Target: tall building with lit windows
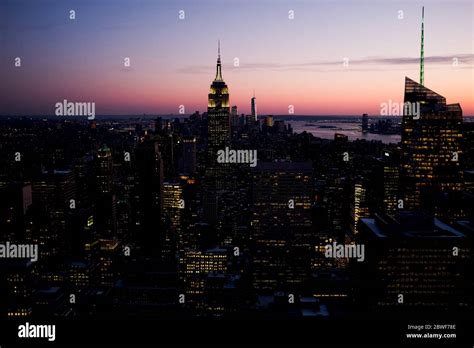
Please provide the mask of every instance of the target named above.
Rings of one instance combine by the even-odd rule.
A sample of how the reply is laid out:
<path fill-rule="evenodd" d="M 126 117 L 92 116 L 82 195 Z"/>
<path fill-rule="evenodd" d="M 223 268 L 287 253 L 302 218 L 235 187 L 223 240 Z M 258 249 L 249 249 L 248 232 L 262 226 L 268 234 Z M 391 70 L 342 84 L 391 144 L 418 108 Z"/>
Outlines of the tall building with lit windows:
<path fill-rule="evenodd" d="M 206 275 L 210 273 L 226 273 L 227 269 L 227 252 L 225 249 L 215 248 L 203 251 L 191 250 L 187 251 L 183 258 L 182 267 L 182 272 L 187 275 L 197 275 L 202 274 Z"/>
<path fill-rule="evenodd" d="M 37 271 L 34 263 L 26 259 L 8 259 L 4 258 L 0 260 L 0 293 L 2 300 L 0 307 L 0 317 L 4 318 L 6 317 L 20 319 L 24 319 L 33 315 L 34 292 L 34 275 Z"/>
<path fill-rule="evenodd" d="M 228 88 L 222 77 L 222 70 L 220 52 L 220 45 L 219 48 L 216 69 L 216 76 L 210 87 L 208 98 L 208 158 L 211 164 L 216 163 L 217 155 L 217 151 L 224 148 L 229 145 L 230 137 L 230 116 L 229 95 Z"/>
<path fill-rule="evenodd" d="M 98 191 L 101 193 L 111 193 L 112 189 L 113 181 L 112 170 L 113 172 L 113 163 L 111 151 L 107 146 L 103 146 L 103 147 L 99 149 L 96 157 L 97 163 L 96 175 L 97 181 Z"/>
<path fill-rule="evenodd" d="M 207 151 L 206 182 L 207 193 L 205 199 L 205 207 L 207 220 L 214 223 L 217 218 L 218 207 L 220 202 L 220 195 L 218 191 L 224 189 L 228 169 L 228 165 L 217 162 L 217 151 L 226 149 L 224 148 L 230 145 L 230 116 L 229 95 L 228 88 L 222 77 L 222 70 L 220 52 L 220 44 L 219 44 L 215 78 L 210 87 L 208 98 L 207 137 Z"/>
<path fill-rule="evenodd" d="M 423 25 L 424 17 L 423 9 L 421 44 L 420 75 L 420 84 L 406 77 L 404 99 L 405 104 L 402 125 L 400 176 L 404 208 L 410 210 L 416 210 L 421 209 L 429 211 L 441 218 L 446 218 L 453 221 L 462 216 L 462 207 L 456 207 L 457 196 L 463 188 L 462 150 L 461 146 L 462 132 L 462 110 L 460 104 L 446 104 L 446 98 L 424 86 L 424 29 Z"/>
<path fill-rule="evenodd" d="M 187 250 L 180 259 L 179 275 L 181 286 L 187 298 L 187 302 L 197 313 L 202 314 L 216 316 L 222 315 L 229 305 L 223 296 L 224 292 L 224 287 L 228 280 L 228 274 L 227 266 L 228 262 L 227 249 L 214 248 L 201 251 L 195 250 Z"/>
<path fill-rule="evenodd" d="M 353 266 L 359 271 L 354 289 L 357 300 L 371 311 L 385 311 L 393 315 L 397 312 L 443 312 L 459 310 L 470 310 L 473 298 L 472 284 L 468 275 L 471 271 L 471 248 L 468 237 L 454 226 L 422 213 L 405 211 L 390 215 L 376 213 L 374 218 L 362 218 L 360 225 L 360 240 L 365 246 L 365 260 Z"/>
<path fill-rule="evenodd" d="M 67 253 L 67 246 L 64 237 L 66 233 L 66 222 L 71 211 L 71 200 L 75 200 L 75 186 L 74 173 L 68 170 L 44 172 L 32 182 L 32 199 L 33 203 L 37 208 L 33 224 L 33 232 L 30 232 L 31 242 L 46 246 L 40 251 L 42 258 L 47 258 Z"/>
<path fill-rule="evenodd" d="M 461 142 L 462 136 L 462 111 L 459 104 L 447 105 L 444 97 L 406 77 L 405 88 L 405 102 L 420 104 L 420 113 L 419 118 L 413 115 L 404 115 L 402 123 L 402 146 L 400 174 L 404 200 L 404 209 L 413 210 L 430 207 L 436 214 L 442 214 L 436 206 L 426 206 L 432 204 L 436 205 L 438 200 L 444 196 L 461 192 L 463 185 L 462 154 Z M 457 212 L 452 218 L 458 217 Z"/>
<path fill-rule="evenodd" d="M 182 214 L 185 202 L 183 198 L 183 184 L 176 182 L 163 182 L 163 189 L 162 210 L 166 228 L 165 238 L 163 246 L 163 254 L 170 255 L 181 248 L 183 244 L 182 242 L 183 238 L 182 232 Z"/>
<path fill-rule="evenodd" d="M 113 186 L 114 179 L 113 170 L 113 161 L 111 149 L 104 145 L 104 146 L 99 149 L 96 156 L 96 201 L 95 216 L 98 238 L 113 238 L 116 231 L 116 198 Z"/>
<path fill-rule="evenodd" d="M 114 267 L 116 262 L 117 257 L 121 251 L 119 244 L 116 240 L 110 240 L 102 239 L 90 245 L 85 245 L 89 250 L 89 255 L 87 259 L 89 263 L 87 266 L 93 272 L 89 272 L 95 276 L 90 280 L 94 284 L 98 284 L 101 286 L 108 286 L 112 287 L 116 281 L 116 275 Z M 81 283 L 81 278 L 84 279 L 79 266 L 73 263 L 70 266 L 70 275 L 72 281 Z"/>
<path fill-rule="evenodd" d="M 277 291 L 297 290 L 308 280 L 311 263 L 311 232 L 312 220 L 311 215 L 312 195 L 312 165 L 308 162 L 259 162 L 257 166 L 252 169 L 252 218 L 251 223 L 253 286 L 261 294 Z"/>
<path fill-rule="evenodd" d="M 399 170 L 398 166 L 387 164 L 383 166 L 383 201 L 384 211 L 389 214 L 396 212 L 398 205 L 398 201 L 399 179 Z"/>
<path fill-rule="evenodd" d="M 367 217 L 369 214 L 369 210 L 366 203 L 366 197 L 367 191 L 365 183 L 361 180 L 358 180 L 354 185 L 353 196 L 351 206 L 351 231 L 354 237 L 357 235 L 359 231 L 358 226 L 359 222 L 362 217 Z"/>

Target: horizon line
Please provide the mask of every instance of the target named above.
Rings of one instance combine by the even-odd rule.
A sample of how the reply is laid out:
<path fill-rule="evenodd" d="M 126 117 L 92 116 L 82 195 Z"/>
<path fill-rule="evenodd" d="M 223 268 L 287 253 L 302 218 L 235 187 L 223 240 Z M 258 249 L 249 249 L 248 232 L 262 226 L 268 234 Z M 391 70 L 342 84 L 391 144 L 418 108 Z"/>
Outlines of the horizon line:
<path fill-rule="evenodd" d="M 190 114 L 121 114 L 105 114 L 95 115 L 95 117 L 131 117 L 135 118 L 144 117 L 167 117 L 184 118 L 188 118 L 195 114 L 194 113 Z M 257 118 L 264 118 L 268 116 L 277 117 L 361 117 L 365 114 L 297 114 L 293 115 L 281 114 L 266 114 L 264 115 L 258 115 Z M 87 119 L 87 116 L 59 116 L 52 114 L 47 115 L 0 115 L 0 118 L 16 117 L 37 118 L 46 117 L 50 118 L 73 119 Z M 391 118 L 403 117 L 403 115 L 388 115 L 366 114 L 370 117 Z M 238 115 L 239 117 L 243 115 L 250 116 L 250 114 L 242 113 Z M 474 115 L 464 115 L 461 117 L 474 117 Z M 199 114 L 201 115 L 208 112 L 204 112 Z M 94 121 L 93 120 L 87 120 L 89 121 Z"/>

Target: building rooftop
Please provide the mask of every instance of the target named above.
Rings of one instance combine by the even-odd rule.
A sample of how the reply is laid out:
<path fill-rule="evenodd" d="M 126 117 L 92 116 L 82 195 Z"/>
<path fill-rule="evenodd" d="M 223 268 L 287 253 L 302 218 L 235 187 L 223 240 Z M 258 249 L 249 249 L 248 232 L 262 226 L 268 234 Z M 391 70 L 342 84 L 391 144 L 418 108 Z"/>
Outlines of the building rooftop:
<path fill-rule="evenodd" d="M 274 172 L 283 171 L 288 172 L 292 171 L 305 172 L 312 172 L 312 162 L 259 162 L 255 168 L 252 168 L 252 172 Z"/>
<path fill-rule="evenodd" d="M 466 238 L 465 234 L 454 227 L 445 223 L 438 219 L 420 213 L 412 212 L 403 212 L 394 216 L 388 215 L 378 215 L 374 218 L 362 218 L 360 223 L 364 225 L 379 238 L 389 238 L 392 236 L 399 236 L 401 232 L 404 237 L 412 238 Z"/>
<path fill-rule="evenodd" d="M 380 238 L 387 238 L 387 235 L 384 234 L 377 224 L 376 225 L 375 219 L 371 218 L 362 218 L 360 223 L 363 224 L 364 224 L 375 234 Z"/>
<path fill-rule="evenodd" d="M 60 287 L 49 287 L 47 288 L 43 288 L 38 290 L 38 293 L 41 294 L 54 294 L 59 292 L 60 291 Z"/>

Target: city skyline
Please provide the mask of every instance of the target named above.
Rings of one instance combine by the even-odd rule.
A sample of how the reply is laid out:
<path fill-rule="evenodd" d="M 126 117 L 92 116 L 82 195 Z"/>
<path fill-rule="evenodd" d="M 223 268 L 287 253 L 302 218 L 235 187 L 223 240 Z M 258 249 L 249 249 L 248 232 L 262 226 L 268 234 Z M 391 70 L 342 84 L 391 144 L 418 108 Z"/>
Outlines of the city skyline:
<path fill-rule="evenodd" d="M 228 11 L 215 18 L 217 2 L 207 1 L 199 7 L 188 1 L 174 3 L 160 2 L 160 11 L 154 11 L 155 4 L 145 1 L 127 13 L 124 3 L 102 4 L 97 7 L 86 1 L 77 6 L 74 20 L 69 19 L 69 10 L 75 8 L 74 3 L 49 1 L 44 2 L 55 6 L 42 6 L 27 1 L 27 12 L 16 4 L 1 2 L 2 11 L 9 19 L 0 30 L 2 35 L 1 70 L 7 83 L 0 87 L 1 115 L 54 115 L 54 104 L 62 99 L 95 102 L 97 115 L 172 114 L 178 115 L 182 104 L 186 115 L 206 109 L 206 91 L 214 66 L 217 40 L 221 39 L 223 74 L 231 93 L 230 105 L 237 105 L 240 113 L 250 114 L 250 102 L 255 89 L 260 114 L 290 115 L 288 109 L 292 104 L 295 115 L 379 115 L 381 103 L 403 101 L 402 88 L 405 76 L 418 80 L 419 68 L 421 2 L 391 2 L 380 5 L 371 1 L 335 5 L 325 2 L 279 2 L 270 9 L 267 2 L 253 4 L 243 1 L 232 1 L 226 7 L 237 11 Z M 469 1 L 456 1 L 453 5 L 433 0 L 425 8 L 425 84 L 444 95 L 449 100 L 459 102 L 465 116 L 474 115 L 472 76 L 472 35 L 468 24 L 472 17 Z M 202 25 L 210 14 L 224 30 L 217 32 Z M 353 26 L 366 16 L 369 21 L 360 34 L 365 40 L 358 39 Z M 341 19 L 331 22 L 324 13 L 336 14 Z M 21 57 L 21 67 L 15 67 L 15 57 Z M 164 22 L 154 26 L 154 15 Z M 125 58 L 130 58 L 130 67 L 123 66 Z M 321 27 L 331 33 L 331 38 L 325 36 Z M 48 88 L 37 88 L 45 80 Z M 203 40 L 195 40 L 196 31 Z M 292 10 L 295 19 L 288 19 Z M 452 21 L 457 26 L 445 26 Z M 246 21 L 239 27 L 239 19 Z M 361 88 L 360 80 L 367 83 Z"/>
<path fill-rule="evenodd" d="M 0 191 L 0 319 L 5 343 L 146 343 L 247 343 L 343 343 L 427 343 L 470 344 L 474 333 L 474 119 L 472 30 L 473 0 L 394 1 L 262 0 L 159 0 L 0 0 Z"/>

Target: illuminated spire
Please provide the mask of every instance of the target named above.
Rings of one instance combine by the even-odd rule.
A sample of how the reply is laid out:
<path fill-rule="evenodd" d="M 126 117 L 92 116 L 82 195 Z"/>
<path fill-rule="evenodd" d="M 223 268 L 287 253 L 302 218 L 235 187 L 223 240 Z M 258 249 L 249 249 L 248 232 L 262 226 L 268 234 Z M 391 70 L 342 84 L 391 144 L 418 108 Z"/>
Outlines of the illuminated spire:
<path fill-rule="evenodd" d="M 220 40 L 218 40 L 218 54 L 216 70 L 216 74 L 215 81 L 223 81 L 222 76 L 221 66 L 220 49 Z"/>
<path fill-rule="evenodd" d="M 420 84 L 423 85 L 424 85 L 424 5 L 422 8 L 422 16 L 421 35 L 421 47 L 420 66 Z"/>

